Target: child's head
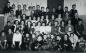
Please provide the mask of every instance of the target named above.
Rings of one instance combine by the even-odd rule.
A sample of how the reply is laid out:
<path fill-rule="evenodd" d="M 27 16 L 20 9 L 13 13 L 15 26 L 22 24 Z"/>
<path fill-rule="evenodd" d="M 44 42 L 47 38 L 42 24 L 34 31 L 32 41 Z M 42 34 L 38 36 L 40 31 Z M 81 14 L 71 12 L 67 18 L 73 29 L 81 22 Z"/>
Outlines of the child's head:
<path fill-rule="evenodd" d="M 62 6 L 60 4 L 58 7 L 58 10 L 61 10 L 62 8 Z"/>
<path fill-rule="evenodd" d="M 17 21 L 16 19 L 15 24 L 18 25 L 19 23 L 18 19 Z"/>
<path fill-rule="evenodd" d="M 61 18 L 61 14 L 58 14 L 58 18 Z"/>
<path fill-rule="evenodd" d="M 15 4 L 12 4 L 12 8 L 15 9 L 16 5 L 15 7 Z"/>
<path fill-rule="evenodd" d="M 23 14 L 22 17 L 22 19 L 26 19 L 26 14 Z"/>
<path fill-rule="evenodd" d="M 56 21 L 54 22 L 55 26 L 58 26 L 58 21 Z"/>
<path fill-rule="evenodd" d="M 21 15 L 18 15 L 17 18 L 20 19 L 21 19 Z"/>
<path fill-rule="evenodd" d="M 54 35 L 51 35 L 51 39 L 55 38 L 54 37 Z"/>
<path fill-rule="evenodd" d="M 65 10 L 66 11 L 68 11 L 68 7 L 66 5 Z"/>
<path fill-rule="evenodd" d="M 5 36 L 5 32 L 3 30 L 1 33 L 1 36 Z"/>
<path fill-rule="evenodd" d="M 46 12 L 49 12 L 49 8 L 47 6 L 46 8 Z"/>
<path fill-rule="evenodd" d="M 47 39 L 47 35 L 43 35 L 43 38 L 46 39 Z"/>
<path fill-rule="evenodd" d="M 27 5 L 25 3 L 23 6 L 23 9 L 26 9 L 27 7 Z"/>
<path fill-rule="evenodd" d="M 37 21 L 40 21 L 40 17 L 37 17 Z"/>
<path fill-rule="evenodd" d="M 10 21 L 7 21 L 7 24 L 8 26 L 12 24 L 11 23 Z"/>
<path fill-rule="evenodd" d="M 63 22 L 62 20 L 60 24 L 62 25 L 60 26 L 62 26 L 66 25 L 65 24 L 64 20 Z"/>
<path fill-rule="evenodd" d="M 50 18 L 48 17 L 50 16 L 46 15 L 46 19 Z"/>
<path fill-rule="evenodd" d="M 31 20 L 31 16 L 29 16 L 29 20 Z"/>
<path fill-rule="evenodd" d="M 25 22 L 23 20 L 19 23 L 21 23 L 21 25 L 25 25 Z"/>
<path fill-rule="evenodd" d="M 42 14 L 41 19 L 44 19 L 44 16 Z"/>
<path fill-rule="evenodd" d="M 37 5 L 36 8 L 38 10 L 40 10 L 40 5 Z"/>
<path fill-rule="evenodd" d="M 17 34 L 21 33 L 19 31 L 19 29 L 16 29 L 15 33 Z"/>
<path fill-rule="evenodd" d="M 37 23 L 33 22 L 33 26 L 36 26 L 36 24 Z"/>
<path fill-rule="evenodd" d="M 26 37 L 29 37 L 29 33 L 26 33 Z"/>
<path fill-rule="evenodd" d="M 73 37 L 74 37 L 74 33 L 71 33 L 70 36 Z"/>
<path fill-rule="evenodd" d="M 72 7 L 72 9 L 76 9 L 76 4 L 73 4 Z"/>
<path fill-rule="evenodd" d="M 21 8 L 21 5 L 17 5 L 17 7 L 20 11 Z"/>
<path fill-rule="evenodd" d="M 53 8 L 53 12 L 57 11 L 55 10 L 57 9 Z"/>
<path fill-rule="evenodd" d="M 78 24 L 81 25 L 83 21 L 81 20 L 79 20 Z"/>
<path fill-rule="evenodd" d="M 42 26 L 46 26 L 46 25 L 43 21 Z"/>
<path fill-rule="evenodd" d="M 64 36 L 64 40 L 67 40 L 68 39 L 68 35 L 66 33 Z"/>
<path fill-rule="evenodd" d="M 41 6 L 41 10 L 43 13 L 45 8 L 43 6 L 42 8 Z"/>
<path fill-rule="evenodd" d="M 48 26 L 51 26 L 52 25 L 50 21 L 48 24 Z"/>
<path fill-rule="evenodd" d="M 34 6 L 32 6 L 32 10 L 36 10 L 36 7 Z"/>
<path fill-rule="evenodd" d="M 38 22 L 37 25 L 40 26 L 41 26 L 41 22 Z"/>
<path fill-rule="evenodd" d="M 36 20 L 36 17 L 34 15 L 33 20 Z"/>
<path fill-rule="evenodd" d="M 31 24 L 30 20 L 29 22 L 28 20 L 27 25 L 30 26 Z"/>
<path fill-rule="evenodd" d="M 71 24 L 71 20 L 68 20 L 68 24 Z"/>
<path fill-rule="evenodd" d="M 52 19 L 55 19 L 55 17 L 56 16 L 52 15 Z"/>
<path fill-rule="evenodd" d="M 9 35 L 10 34 L 12 33 L 12 29 L 10 27 L 8 30 Z"/>

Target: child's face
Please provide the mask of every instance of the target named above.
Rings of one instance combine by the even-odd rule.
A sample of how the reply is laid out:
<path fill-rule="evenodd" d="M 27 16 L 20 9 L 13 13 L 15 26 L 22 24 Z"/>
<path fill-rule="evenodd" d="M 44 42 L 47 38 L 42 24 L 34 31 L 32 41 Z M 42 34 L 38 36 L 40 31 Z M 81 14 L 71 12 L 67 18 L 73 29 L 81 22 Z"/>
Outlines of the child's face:
<path fill-rule="evenodd" d="M 71 33 L 71 37 L 74 37 L 73 33 L 72 35 Z"/>
<path fill-rule="evenodd" d="M 70 21 L 69 19 L 68 24 L 71 24 L 71 20 Z"/>
<path fill-rule="evenodd" d="M 32 38 L 35 38 L 37 36 L 34 34 L 33 33 Z"/>
<path fill-rule="evenodd" d="M 67 35 L 65 35 L 64 38 L 64 40 L 67 40 Z"/>
<path fill-rule="evenodd" d="M 26 34 L 26 37 L 29 37 L 29 34 Z"/>
<path fill-rule="evenodd" d="M 27 16 L 23 15 L 23 19 L 25 19 L 25 17 Z"/>
<path fill-rule="evenodd" d="M 70 14 L 66 13 L 66 17 L 70 17 L 68 15 Z"/>
<path fill-rule="evenodd" d="M 33 23 L 33 26 L 35 26 L 35 23 Z"/>
<path fill-rule="evenodd" d="M 62 22 L 62 25 L 64 25 L 64 22 Z"/>
<path fill-rule="evenodd" d="M 44 19 L 44 16 L 41 16 L 41 19 Z"/>
<path fill-rule="evenodd" d="M 55 38 L 58 40 L 61 38 L 58 36 Z"/>
<path fill-rule="evenodd" d="M 45 38 L 43 39 L 47 39 L 47 35 L 42 36 Z"/>
<path fill-rule="evenodd" d="M 2 32 L 2 36 L 5 36 L 5 34 L 6 33 Z"/>
<path fill-rule="evenodd" d="M 82 24 L 82 21 L 79 21 L 79 25 Z"/>
<path fill-rule="evenodd" d="M 49 26 L 51 26 L 51 22 L 50 21 Z"/>
<path fill-rule="evenodd" d="M 17 29 L 16 34 L 19 34 L 19 31 Z"/>
<path fill-rule="evenodd" d="M 61 18 L 61 14 L 60 15 L 59 13 L 58 18 Z"/>
<path fill-rule="evenodd" d="M 58 9 L 61 10 L 61 6 L 58 6 Z"/>
<path fill-rule="evenodd" d="M 18 9 L 21 9 L 21 5 L 18 5 Z"/>
<path fill-rule="evenodd" d="M 54 35 L 51 35 L 51 39 L 55 38 L 54 37 Z"/>
<path fill-rule="evenodd" d="M 42 23 L 42 26 L 45 26 L 45 23 Z"/>
<path fill-rule="evenodd" d="M 76 6 L 72 6 L 73 9 L 76 9 Z"/>
<path fill-rule="evenodd" d="M 22 16 L 18 15 L 18 19 L 22 18 L 20 17 Z"/>
<path fill-rule="evenodd" d="M 24 21 L 23 22 L 22 20 L 21 25 L 24 25 Z"/>
<path fill-rule="evenodd" d="M 49 12 L 49 9 L 47 7 L 46 12 Z"/>
<path fill-rule="evenodd" d="M 30 25 L 30 22 L 28 22 L 28 25 Z"/>
<path fill-rule="evenodd" d="M 38 17 L 37 20 L 40 21 L 40 17 Z"/>
<path fill-rule="evenodd" d="M 41 23 L 39 21 L 38 26 L 41 26 Z"/>
<path fill-rule="evenodd" d="M 46 19 L 48 19 L 48 15 L 46 15 Z"/>
<path fill-rule="evenodd" d="M 44 8 L 41 8 L 42 11 L 44 11 Z"/>
<path fill-rule="evenodd" d="M 16 21 L 16 25 L 18 25 L 18 23 L 20 22 Z"/>
<path fill-rule="evenodd" d="M 14 10 L 16 6 L 14 5 L 16 4 L 12 5 L 12 7 Z"/>
<path fill-rule="evenodd" d="M 33 20 L 36 20 L 36 17 L 33 17 Z"/>
<path fill-rule="evenodd" d="M 27 6 L 25 5 L 27 4 L 23 5 L 23 9 L 26 9 Z"/>
<path fill-rule="evenodd" d="M 31 17 L 29 17 L 29 20 L 31 20 Z"/>
<path fill-rule="evenodd" d="M 10 29 L 8 31 L 10 35 L 12 32 L 12 30 Z"/>
<path fill-rule="evenodd" d="M 55 22 L 55 26 L 58 26 L 58 22 Z"/>
<path fill-rule="evenodd" d="M 37 40 L 40 41 L 42 40 L 42 37 L 40 36 L 39 35 Z"/>
<path fill-rule="evenodd" d="M 54 19 L 54 15 L 52 15 L 52 19 Z"/>

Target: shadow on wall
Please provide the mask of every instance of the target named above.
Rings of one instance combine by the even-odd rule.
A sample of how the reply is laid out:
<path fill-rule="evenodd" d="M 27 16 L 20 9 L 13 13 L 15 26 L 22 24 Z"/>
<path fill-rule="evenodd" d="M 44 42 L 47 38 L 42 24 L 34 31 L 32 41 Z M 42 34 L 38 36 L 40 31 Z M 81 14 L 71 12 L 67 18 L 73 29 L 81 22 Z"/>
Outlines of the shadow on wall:
<path fill-rule="evenodd" d="M 84 29 L 84 33 L 86 36 L 86 15 L 80 15 L 80 18 L 83 19 Z"/>
<path fill-rule="evenodd" d="M 0 0 L 0 14 L 4 13 L 3 12 L 3 10 L 6 5 L 8 1 L 9 0 Z"/>

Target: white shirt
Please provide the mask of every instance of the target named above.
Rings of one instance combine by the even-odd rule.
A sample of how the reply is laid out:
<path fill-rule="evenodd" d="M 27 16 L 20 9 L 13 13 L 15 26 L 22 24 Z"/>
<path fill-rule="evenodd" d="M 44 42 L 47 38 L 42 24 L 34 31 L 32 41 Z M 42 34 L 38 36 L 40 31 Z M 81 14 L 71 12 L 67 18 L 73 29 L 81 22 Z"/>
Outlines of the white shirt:
<path fill-rule="evenodd" d="M 19 34 L 14 33 L 13 38 L 13 44 L 15 45 L 16 40 L 18 43 L 19 41 L 19 45 L 21 45 L 22 40 L 22 36 L 19 32 Z"/>

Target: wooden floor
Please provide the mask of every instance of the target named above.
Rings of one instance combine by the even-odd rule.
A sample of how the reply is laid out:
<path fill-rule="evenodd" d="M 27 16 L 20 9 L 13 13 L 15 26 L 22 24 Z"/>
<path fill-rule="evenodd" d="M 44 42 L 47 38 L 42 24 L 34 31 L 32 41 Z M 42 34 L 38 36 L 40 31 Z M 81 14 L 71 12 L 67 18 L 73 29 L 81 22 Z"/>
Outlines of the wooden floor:
<path fill-rule="evenodd" d="M 0 51 L 0 53 L 86 53 L 86 52 L 63 52 L 51 51 L 14 51 L 8 50 L 10 51 Z"/>

